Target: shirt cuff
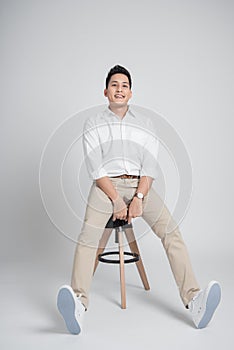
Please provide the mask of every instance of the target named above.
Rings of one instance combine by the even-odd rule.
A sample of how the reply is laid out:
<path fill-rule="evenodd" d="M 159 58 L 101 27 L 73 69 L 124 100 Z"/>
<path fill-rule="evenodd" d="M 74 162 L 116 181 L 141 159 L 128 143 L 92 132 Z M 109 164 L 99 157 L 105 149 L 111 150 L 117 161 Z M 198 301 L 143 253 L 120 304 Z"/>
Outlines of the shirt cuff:
<path fill-rule="evenodd" d="M 154 168 L 149 168 L 145 169 L 141 169 L 140 174 L 140 176 L 148 176 L 154 179 L 156 179 L 158 176 L 158 170 Z"/>

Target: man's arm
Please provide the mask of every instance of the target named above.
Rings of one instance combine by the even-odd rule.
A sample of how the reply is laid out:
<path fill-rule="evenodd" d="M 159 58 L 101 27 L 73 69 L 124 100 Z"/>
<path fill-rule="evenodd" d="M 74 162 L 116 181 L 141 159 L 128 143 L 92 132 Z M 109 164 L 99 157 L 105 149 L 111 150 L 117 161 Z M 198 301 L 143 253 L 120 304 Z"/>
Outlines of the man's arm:
<path fill-rule="evenodd" d="M 127 216 L 128 222 L 129 223 L 131 223 L 132 218 L 134 218 L 142 215 L 142 199 L 140 199 L 134 196 L 130 204 L 128 212 L 128 218 Z M 142 193 L 144 196 L 145 197 L 152 186 L 153 178 L 148 176 L 141 176 L 137 190 L 137 192 L 138 192 Z"/>
<path fill-rule="evenodd" d="M 152 185 L 153 179 L 152 177 L 148 176 L 141 176 L 137 190 L 137 192 L 143 193 L 144 197 L 148 194 L 148 192 L 150 189 Z"/>
<path fill-rule="evenodd" d="M 113 201 L 117 199 L 118 195 L 118 193 L 113 185 L 113 184 L 109 178 L 110 177 L 105 176 L 97 179 L 96 178 L 96 183 L 99 188 Z"/>
<path fill-rule="evenodd" d="M 105 176 L 98 179 L 96 179 L 96 183 L 99 188 L 111 199 L 113 206 L 113 222 L 117 219 L 127 220 L 127 208 L 126 204 L 122 198 L 120 197 L 109 177 Z"/>
<path fill-rule="evenodd" d="M 147 127 L 150 132 L 148 134 L 147 140 L 143 147 L 143 157 L 141 167 L 141 176 L 137 190 L 137 192 L 143 193 L 144 196 L 146 196 L 152 185 L 153 180 L 157 177 L 158 170 L 157 169 L 157 159 L 159 148 L 159 142 L 156 136 L 156 132 L 153 132 L 155 128 L 150 118 L 147 122 Z M 130 223 L 131 219 L 142 215 L 142 199 L 134 197 L 131 202 L 129 207 L 128 214 L 128 223 Z"/>

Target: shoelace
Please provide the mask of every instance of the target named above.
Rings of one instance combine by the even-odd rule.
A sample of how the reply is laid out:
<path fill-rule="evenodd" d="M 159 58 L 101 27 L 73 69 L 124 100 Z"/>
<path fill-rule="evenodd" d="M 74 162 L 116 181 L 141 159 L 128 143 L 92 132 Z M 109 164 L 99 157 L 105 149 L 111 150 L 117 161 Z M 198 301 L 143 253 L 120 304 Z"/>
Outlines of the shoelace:
<path fill-rule="evenodd" d="M 194 303 L 199 296 L 202 292 L 202 290 L 200 290 L 192 299 L 189 304 L 189 308 L 191 312 L 193 312 L 195 305 Z"/>
<path fill-rule="evenodd" d="M 86 311 L 86 309 L 85 305 L 81 302 L 80 298 L 83 296 L 82 293 L 79 293 L 77 296 L 77 297 L 79 300 L 81 304 L 84 308 L 84 311 Z M 84 313 L 80 312 L 81 311 L 78 307 L 77 312 L 78 316 L 80 316 Z"/>

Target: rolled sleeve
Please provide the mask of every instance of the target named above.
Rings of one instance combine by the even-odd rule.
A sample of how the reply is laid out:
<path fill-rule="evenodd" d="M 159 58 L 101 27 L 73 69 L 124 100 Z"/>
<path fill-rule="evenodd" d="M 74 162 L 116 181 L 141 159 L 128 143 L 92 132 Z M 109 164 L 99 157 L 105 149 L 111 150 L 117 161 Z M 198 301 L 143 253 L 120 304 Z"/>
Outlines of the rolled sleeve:
<path fill-rule="evenodd" d="M 85 160 L 88 172 L 90 176 L 93 180 L 95 180 L 102 177 L 107 176 L 107 172 L 106 171 L 102 165 L 102 151 L 100 145 L 99 137 L 97 129 L 98 128 L 94 126 L 96 125 L 89 120 L 85 123 L 83 131 L 83 146 L 85 158 Z"/>

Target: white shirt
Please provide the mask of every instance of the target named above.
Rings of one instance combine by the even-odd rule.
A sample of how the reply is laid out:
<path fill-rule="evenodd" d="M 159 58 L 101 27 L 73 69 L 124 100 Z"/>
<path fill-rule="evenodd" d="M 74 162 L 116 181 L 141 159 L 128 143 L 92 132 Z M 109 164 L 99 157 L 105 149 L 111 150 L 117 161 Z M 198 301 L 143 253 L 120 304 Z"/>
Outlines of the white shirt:
<path fill-rule="evenodd" d="M 155 133 L 153 124 L 150 118 L 134 110 L 134 107 L 129 106 L 126 114 L 122 119 L 114 113 L 107 106 L 103 111 L 88 119 L 85 123 L 83 133 L 83 144 L 86 164 L 89 174 L 93 180 L 106 176 L 111 177 L 125 174 L 141 176 L 149 176 L 156 179 L 157 173 L 157 160 L 159 144 Z"/>

